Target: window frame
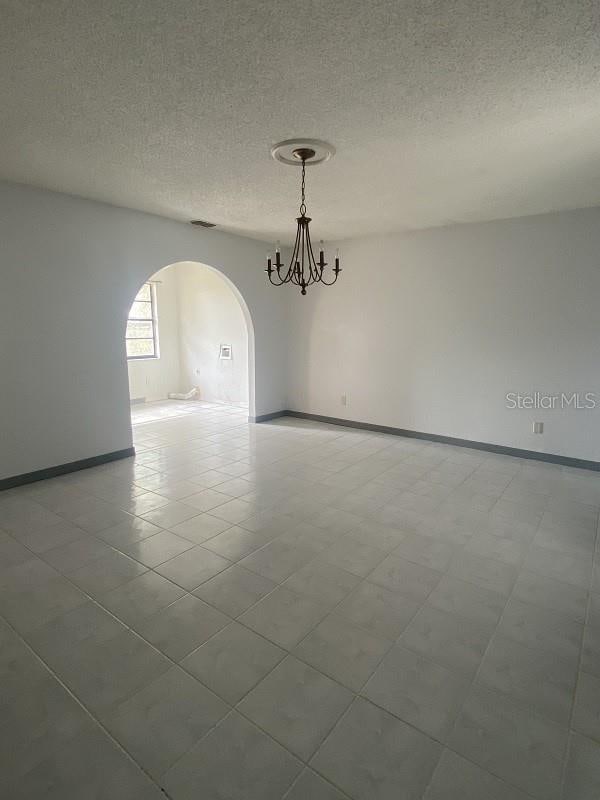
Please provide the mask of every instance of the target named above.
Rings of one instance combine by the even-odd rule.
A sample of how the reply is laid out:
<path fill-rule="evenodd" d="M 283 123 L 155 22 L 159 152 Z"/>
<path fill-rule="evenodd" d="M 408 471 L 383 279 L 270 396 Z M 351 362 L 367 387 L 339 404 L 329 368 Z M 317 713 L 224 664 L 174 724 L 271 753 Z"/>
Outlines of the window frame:
<path fill-rule="evenodd" d="M 137 301 L 137 296 L 144 286 L 149 286 L 150 290 L 150 303 L 151 319 L 145 318 L 131 317 L 128 313 L 127 322 L 151 322 L 152 330 L 152 337 L 127 337 L 127 327 L 125 340 L 127 349 L 127 340 L 135 341 L 139 340 L 144 341 L 153 341 L 153 355 L 131 355 L 126 354 L 127 361 L 140 360 L 156 360 L 160 358 L 158 330 L 157 299 L 156 294 L 156 284 L 151 281 L 146 281 L 138 291 L 132 305 Z M 145 300 L 139 302 L 149 302 Z"/>

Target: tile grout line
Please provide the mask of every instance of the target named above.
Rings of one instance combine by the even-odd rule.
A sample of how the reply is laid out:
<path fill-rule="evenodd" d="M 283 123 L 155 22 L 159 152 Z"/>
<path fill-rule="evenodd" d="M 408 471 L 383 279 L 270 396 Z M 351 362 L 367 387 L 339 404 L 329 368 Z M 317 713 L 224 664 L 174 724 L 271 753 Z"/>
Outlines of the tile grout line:
<path fill-rule="evenodd" d="M 590 620 L 593 590 L 594 570 L 598 556 L 597 543 L 598 545 L 598 529 L 600 525 L 600 514 L 596 513 L 596 532 L 594 540 L 594 553 L 592 559 L 592 573 L 587 601 L 585 619 L 582 628 L 582 634 L 578 660 L 575 685 L 573 695 L 573 700 L 569 717 L 568 728 L 568 737 L 565 758 L 563 762 L 561 774 L 561 799 L 564 794 L 567 775 L 567 768 L 570 758 L 573 736 L 573 734 L 578 733 L 573 727 L 574 718 L 576 707 L 579 684 L 581 678 L 583 658 L 588 625 Z"/>
<path fill-rule="evenodd" d="M 158 788 L 169 800 L 173 800 L 166 791 L 128 751 L 113 735 L 108 729 L 92 712 L 63 680 L 59 676 L 55 671 L 11 623 L 1 613 L 0 616 L 4 622 L 18 639 L 23 643 L 26 648 L 42 665 L 46 671 L 66 692 L 86 714 L 96 726 L 102 730 L 106 737 L 116 745 L 117 749 L 125 755 L 128 760 L 132 763 L 152 781 Z M 78 734 L 73 734 L 73 738 Z"/>
<path fill-rule="evenodd" d="M 360 576 L 361 578 L 361 582 L 358 584 L 357 585 L 353 591 L 361 585 L 361 583 L 367 580 L 368 576 Z M 184 596 L 191 594 L 191 592 L 190 591 L 185 589 L 185 587 L 182 587 L 182 588 L 184 592 Z M 99 605 L 102 607 L 100 602 L 97 600 L 93 598 L 91 598 L 92 602 L 93 602 L 97 605 Z M 283 584 L 287 578 L 283 581 L 282 581 L 278 584 L 277 584 L 275 588 L 277 588 Z M 139 636 L 140 635 L 131 628 L 128 628 L 137 636 Z M 337 606 L 333 606 L 335 607 L 328 613 L 333 613 L 337 608 Z M 308 562 L 308 563 L 312 563 L 310 562 L 313 561 L 318 557 L 318 554 L 315 554 L 315 558 Z M 382 658 L 383 661 L 383 659 L 389 650 L 388 649 Z M 40 558 L 39 554 L 33 554 L 37 557 Z M 111 616 L 115 616 L 111 613 L 113 612 L 108 611 L 109 614 L 111 614 Z M 78 591 L 83 591 L 79 588 L 81 587 L 76 587 L 80 590 Z M 62 575 L 64 577 L 66 577 L 63 572 Z M 417 610 L 415 613 L 415 614 L 418 613 L 418 608 Z M 154 649 L 158 649 L 153 647 L 155 646 L 152 645 L 151 645 Z M 371 679 L 369 677 L 369 679 L 364 683 L 369 682 L 367 681 Z M 155 571 L 151 568 L 150 569 L 151 571 Z M 389 553 L 385 555 L 387 556 L 391 553 Z M 315 626 L 316 628 L 320 622 Z M 85 594 L 87 593 L 83 592 L 81 593 Z M 256 633 L 258 632 L 254 631 L 252 632 Z M 314 666 L 313 668 L 311 664 L 310 666 L 314 669 Z M 341 600 L 340 603 L 344 601 L 342 600 Z M 514 590 L 514 585 L 513 587 L 513 592 Z M 508 602 L 508 597 L 507 599 L 507 604 Z M 40 559 L 43 561 L 43 558 Z M 238 623 L 241 624 L 243 625 L 243 623 Z M 348 534 L 345 534 L 342 536 L 346 535 Z M 237 563 L 239 562 L 235 562 L 233 563 Z M 124 627 L 128 627 L 127 625 Z M 267 639 L 267 641 L 271 641 L 269 640 Z M 405 723 L 403 724 L 407 724 L 409 723 Z M 260 602 L 260 599 L 259 601 L 256 602 Z M 66 578 L 67 580 L 69 579 L 67 578 Z M 274 591 L 274 590 L 275 589 L 271 590 Z M 314 629 L 315 628 L 311 629 L 314 630 Z M 112 548 L 115 549 L 117 548 Z M 260 549 L 262 548 L 257 548 Z M 120 552 L 122 551 L 117 551 Z M 130 557 L 132 556 L 127 556 Z M 62 573 L 57 573 L 60 574 Z M 209 580 L 211 579 L 206 579 Z M 196 590 L 191 590 L 194 591 Z M 159 613 L 161 612 L 156 612 Z M 241 612 L 244 613 L 246 612 Z M 120 619 L 119 621 L 121 622 Z M 139 637 L 142 638 L 144 637 Z M 178 662 L 173 662 L 176 663 Z M 378 668 L 377 666 L 376 669 Z M 386 712 L 389 713 L 391 712 Z M 252 723 L 255 724 L 257 723 Z M 93 533 L 92 535 L 94 535 Z M 391 552 L 393 552 L 392 550 Z M 146 566 L 145 564 L 144 566 Z M 214 577 L 213 575 L 212 577 Z M 197 586 L 196 588 L 198 588 Z M 193 594 L 192 596 L 194 596 Z M 255 605 L 254 603 L 253 605 Z M 252 605 L 251 607 L 253 607 Z M 258 635 L 260 635 L 259 633 Z M 307 635 L 309 635 L 308 633 Z M 263 638 L 265 638 L 264 636 Z M 279 663 L 281 663 L 280 661 Z M 379 663 L 381 663 L 380 661 Z M 319 671 L 318 669 L 317 671 Z M 417 728 L 416 730 L 418 730 Z M 427 735 L 426 733 L 425 735 Z M 270 738 L 272 738 L 271 736 Z M 326 736 L 325 738 L 327 738 Z M 512 592 L 511 593 L 512 595 Z M 338 604 L 339 606 L 339 603 Z M 491 642 L 491 639 L 490 640 Z M 489 647 L 489 644 L 488 645 Z"/>
<path fill-rule="evenodd" d="M 60 679 L 58 675 L 47 663 L 43 658 L 19 631 L 0 613 L 0 616 L 6 623 L 23 642 L 27 647 L 44 666 L 48 671 L 68 692 L 85 711 L 90 718 L 105 731 L 110 738 L 117 743 L 120 749 L 127 754 L 128 758 L 136 764 L 144 773 L 148 775 L 153 782 L 166 794 L 166 790 L 153 778 L 149 774 L 125 748 L 124 746 L 120 744 L 101 721 L 93 712 L 92 709 L 88 708 L 67 685 Z M 171 662 L 171 666 L 163 674 L 174 667 L 179 667 L 184 672 L 221 700 L 228 706 L 229 710 L 225 716 L 229 715 L 233 709 L 231 705 L 221 697 L 200 681 L 177 662 L 165 653 L 157 648 L 153 643 L 146 639 L 133 628 L 118 617 L 95 598 L 90 595 L 75 584 L 65 575 L 55 570 L 57 574 L 64 578 L 69 584 L 82 593 L 86 597 L 88 601 L 99 607 L 131 633 L 135 636 L 143 641 L 163 658 Z M 149 681 L 126 698 L 122 702 L 127 702 L 145 688 L 156 680 L 162 676 L 160 675 Z M 80 606 L 76 606 L 74 609 L 70 609 L 47 621 L 50 622 L 76 609 Z M 211 731 L 218 725 L 219 720 L 201 738 L 201 739 Z M 122 703 L 118 703 L 117 707 L 121 705 Z M 35 627 L 33 631 L 38 630 Z M 13 538 L 10 533 L 8 535 Z M 43 625 L 38 627 L 44 627 Z"/>
<path fill-rule="evenodd" d="M 111 740 L 117 743 L 119 749 L 126 753 L 127 757 L 147 775 L 159 788 L 162 791 L 166 794 L 166 791 L 162 785 L 160 784 L 146 772 L 146 771 L 126 749 L 115 738 L 109 731 L 101 721 L 93 714 L 92 710 L 87 707 L 73 692 L 58 676 L 54 671 L 25 639 L 13 628 L 12 624 L 6 621 L 9 626 L 12 628 L 19 638 L 23 638 L 23 640 L 29 650 L 43 663 L 45 667 L 52 675 L 68 692 L 85 711 L 90 718 L 105 731 Z M 65 580 L 78 590 L 93 603 L 101 608 L 121 624 L 128 630 L 136 636 L 141 639 L 154 650 L 166 659 L 170 661 L 172 666 L 168 669 L 172 669 L 174 667 L 178 667 L 196 681 L 213 694 L 217 694 L 194 675 L 190 672 L 178 662 L 177 662 L 165 653 L 161 651 L 151 642 L 146 639 L 128 624 L 123 622 L 124 621 L 120 619 L 109 609 L 102 605 L 102 603 L 97 599 L 88 594 L 75 584 L 65 575 L 56 570 L 52 567 L 57 574 L 65 578 Z M 269 732 L 265 730 L 257 723 L 235 707 L 231 705 L 228 701 L 224 701 L 229 708 L 229 710 L 222 719 L 219 720 L 204 734 L 184 753 L 174 761 L 162 775 L 162 778 L 169 771 L 175 767 L 177 763 L 183 759 L 198 743 L 211 733 L 214 729 L 218 727 L 225 718 L 229 717 L 232 711 L 234 711 L 244 717 L 248 722 L 254 726 L 259 730 L 271 740 L 275 742 L 279 747 L 281 747 L 295 759 L 301 762 L 305 767 L 309 767 L 309 761 L 305 761 L 297 755 L 291 751 L 284 745 L 272 736 Z M 248 693 L 253 689 L 272 672 L 275 668 L 281 664 L 286 657 L 290 656 L 294 657 L 292 652 L 285 649 L 286 648 L 281 648 L 287 654 L 265 675 L 249 690 L 245 694 L 238 703 L 247 696 Z M 156 680 L 158 679 L 157 677 L 140 688 L 122 702 L 126 702 L 136 695 L 145 688 Z M 316 749 L 315 753 L 311 754 L 311 759 L 313 758 L 317 751 L 330 733 L 332 732 L 329 731 Z M 346 710 L 347 711 L 353 704 L 356 699 L 356 694 Z M 325 677 L 331 680 L 330 676 L 326 675 L 319 670 L 315 670 Z M 221 631 L 216 631 L 207 641 L 208 641 L 218 634 Z M 242 623 L 237 623 L 243 625 L 246 629 L 250 630 L 254 633 L 257 634 L 257 632 L 250 629 Z M 258 634 L 262 638 L 266 640 L 267 642 L 272 643 L 270 640 L 260 634 Z M 313 669 L 316 669 L 311 664 L 306 664 Z M 221 700 L 225 700 L 220 695 L 216 695 Z M 8 535 L 16 541 L 18 541 L 9 533 Z M 278 584 L 273 591 L 282 584 Z M 187 595 L 191 594 L 190 593 L 185 590 Z M 37 557 L 35 553 L 33 553 L 34 557 Z M 233 620 L 230 621 L 238 621 L 237 619 Z M 168 607 L 174 603 L 170 603 Z M 322 621 L 323 617 L 317 625 Z M 332 727 L 336 727 L 337 723 L 336 724 Z M 63 615 L 60 613 L 59 617 Z M 347 712 L 344 712 L 343 716 Z M 352 689 L 351 691 L 354 693 Z M 22 546 L 26 547 L 25 545 Z M 202 643 L 205 644 L 206 642 Z"/>
<path fill-rule="evenodd" d="M 184 753 L 171 764 L 167 770 L 163 773 L 163 778 L 167 772 L 175 767 L 177 763 L 183 759 L 199 742 L 207 736 L 226 718 L 234 711 L 244 717 L 249 723 L 253 725 L 258 729 L 265 735 L 279 746 L 284 748 L 284 750 L 290 754 L 294 758 L 302 763 L 306 767 L 310 767 L 310 761 L 318 751 L 324 742 L 337 726 L 341 720 L 346 714 L 354 704 L 357 698 L 361 696 L 352 689 L 350 690 L 354 696 L 348 707 L 342 714 L 333 726 L 325 735 L 315 750 L 311 755 L 309 761 L 305 761 L 297 755 L 291 751 L 284 745 L 276 739 L 267 731 L 236 707 L 257 685 L 269 675 L 289 656 L 296 658 L 298 657 L 290 650 L 286 650 L 285 648 L 281 648 L 286 654 L 270 671 L 263 676 L 252 688 L 248 690 L 240 700 L 233 707 L 228 701 L 224 701 L 229 708 L 229 710 L 222 719 L 219 720 L 204 734 Z M 111 610 L 102 605 L 102 604 L 99 600 L 89 595 L 79 587 L 75 584 L 65 575 L 55 570 L 57 574 L 62 576 L 73 586 L 77 589 L 92 602 L 100 607 L 121 624 L 123 624 L 125 628 L 148 644 L 154 650 L 162 656 L 170 661 L 172 665 L 169 669 L 173 669 L 173 666 L 178 667 L 184 671 L 188 675 L 207 689 L 212 693 L 215 694 L 214 691 L 186 669 L 186 668 L 182 666 L 180 662 L 177 662 L 165 653 L 161 651 L 151 642 L 146 639 L 128 624 L 123 622 L 123 620 L 119 619 Z M 146 771 L 125 749 L 107 730 L 104 725 L 92 712 L 81 700 L 62 682 L 54 672 L 29 644 L 25 639 L 24 642 L 28 647 L 44 665 L 51 673 L 56 679 L 62 685 L 68 690 L 69 694 L 73 696 L 91 718 L 93 720 L 104 730 L 108 733 L 109 737 L 115 741 L 119 744 L 119 748 L 123 750 L 134 763 L 147 774 Z M 309 667 L 328 679 L 338 683 L 337 679 L 332 679 L 330 676 L 304 661 L 300 658 L 297 659 Z M 150 681 L 127 698 L 122 702 L 126 702 L 136 695 L 141 691 L 147 686 L 154 682 L 157 678 L 152 681 Z M 268 638 L 249 628 L 242 623 L 239 622 L 237 618 L 235 620 L 231 620 L 237 622 L 247 629 L 258 635 L 266 641 L 272 643 Z M 295 647 L 305 638 L 312 633 L 315 629 L 322 621 L 328 614 L 325 614 L 317 624 L 293 647 Z M 378 668 L 381 662 L 390 651 L 395 644 L 396 643 L 392 642 L 391 646 L 388 648 L 379 661 L 374 671 Z M 433 738 L 411 725 L 405 721 L 397 717 L 394 717 L 400 720 L 404 724 L 408 725 L 412 728 L 428 738 Z M 336 607 L 341 604 L 346 598 L 344 598 L 328 613 L 332 614 Z M 166 791 L 163 786 L 159 784 L 152 777 L 152 779 L 159 787 L 162 791 Z M 219 631 L 215 632 L 207 641 L 208 641 L 218 635 Z M 362 582 L 366 581 L 366 577 L 362 577 L 360 583 L 354 588 L 357 588 Z M 282 585 L 278 584 L 269 594 L 273 592 Z M 366 683 L 367 683 L 371 676 L 369 676 L 361 688 L 360 692 Z M 172 603 L 164 608 L 170 607 L 174 603 L 178 601 L 177 600 Z M 311 767 L 315 772 L 323 777 L 318 771 Z M 369 702 L 372 702 L 366 698 L 360 698 Z M 222 700 L 225 700 L 220 695 L 216 695 Z M 184 590 L 189 597 L 190 593 Z M 418 608 L 415 612 L 415 616 L 419 610 Z M 265 598 L 261 598 L 257 602 Z M 315 559 L 312 559 L 310 563 Z M 160 613 L 160 609 L 159 611 L 156 613 Z M 150 617 L 155 615 L 149 615 Z M 361 630 L 365 630 L 362 627 Z M 207 642 L 203 642 L 204 645 Z M 196 652 L 194 650 L 190 652 Z M 184 656 L 185 659 L 188 656 Z M 179 600 L 183 598 L 178 598 Z M 201 647 L 202 645 L 198 646 Z"/>

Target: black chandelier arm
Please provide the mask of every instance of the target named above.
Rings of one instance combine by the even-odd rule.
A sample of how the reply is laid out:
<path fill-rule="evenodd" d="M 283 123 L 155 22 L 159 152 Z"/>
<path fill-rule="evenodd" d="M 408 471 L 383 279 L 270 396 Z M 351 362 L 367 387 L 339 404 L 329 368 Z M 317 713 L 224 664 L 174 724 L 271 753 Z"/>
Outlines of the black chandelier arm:
<path fill-rule="evenodd" d="M 329 286 L 333 285 L 337 281 L 339 274 L 342 270 L 339 265 L 339 257 L 337 254 L 335 257 L 335 265 L 332 271 L 333 277 L 329 282 L 322 277 L 321 276 L 321 281 L 324 285 Z"/>
<path fill-rule="evenodd" d="M 339 266 L 339 258 L 336 254 L 335 261 L 335 266 L 332 271 L 333 276 L 332 280 L 328 281 L 323 277 L 325 268 L 328 265 L 320 255 L 320 262 L 316 262 L 312 253 L 312 244 L 310 244 L 311 254 L 315 263 L 318 268 L 318 281 L 328 286 L 333 285 L 337 280 L 339 274 L 342 270 Z M 310 237 L 308 242 L 310 243 Z"/>
<path fill-rule="evenodd" d="M 268 266 L 266 270 L 267 274 L 272 285 L 280 286 L 286 283 L 289 283 L 291 279 L 291 265 L 286 269 L 284 264 L 280 259 L 280 254 L 276 253 L 276 261 L 275 265 L 271 265 L 270 258 L 268 261 Z M 272 278 L 274 274 L 276 278 Z"/>
<path fill-rule="evenodd" d="M 309 259 L 311 278 L 311 284 L 321 281 L 321 277 L 323 271 L 316 259 L 313 251 L 309 228 L 307 227 L 307 247 Z"/>
<path fill-rule="evenodd" d="M 305 232 L 304 241 L 306 249 L 306 253 L 308 265 L 307 285 L 312 285 L 314 282 L 313 260 L 310 238 L 310 233 L 309 226 L 307 223 Z"/>
<path fill-rule="evenodd" d="M 267 267 L 265 271 L 271 284 L 277 286 L 283 285 L 284 281 L 281 275 L 281 268 L 283 265 L 280 259 L 280 253 L 276 251 L 276 260 L 274 266 L 270 257 L 267 260 Z M 273 279 L 273 274 L 276 274 L 276 279 Z"/>
<path fill-rule="evenodd" d="M 268 278 L 271 284 L 275 286 L 282 286 L 286 281 L 282 279 L 277 270 L 267 268 L 265 271 L 267 272 Z M 273 279 L 273 273 L 277 274 L 277 279 Z"/>
<path fill-rule="evenodd" d="M 303 224 L 302 237 L 302 281 L 301 285 L 304 291 L 306 288 L 314 283 L 313 267 L 311 258 L 310 239 L 309 224 L 310 220 L 307 218 L 305 223 Z"/>
<path fill-rule="evenodd" d="M 305 286 L 305 225 L 301 223 L 300 244 L 301 248 L 300 253 L 300 270 L 298 276 L 299 280 L 299 284 L 303 289 L 307 288 Z M 303 169 L 304 167 L 304 161 L 303 163 Z"/>
<path fill-rule="evenodd" d="M 304 279 L 304 256 L 303 217 L 299 217 L 297 221 L 298 225 L 295 243 L 290 263 L 289 274 L 290 282 L 297 286 L 302 287 Z"/>
<path fill-rule="evenodd" d="M 334 284 L 337 280 L 340 272 L 342 271 L 341 268 L 334 268 L 332 271 L 333 276 L 332 280 L 328 281 L 321 277 L 320 282 L 327 286 L 330 286 Z"/>
<path fill-rule="evenodd" d="M 300 231 L 298 227 L 295 241 L 291 259 L 285 275 L 283 279 L 283 283 L 287 283 L 294 282 L 294 275 L 295 267 L 299 245 Z"/>

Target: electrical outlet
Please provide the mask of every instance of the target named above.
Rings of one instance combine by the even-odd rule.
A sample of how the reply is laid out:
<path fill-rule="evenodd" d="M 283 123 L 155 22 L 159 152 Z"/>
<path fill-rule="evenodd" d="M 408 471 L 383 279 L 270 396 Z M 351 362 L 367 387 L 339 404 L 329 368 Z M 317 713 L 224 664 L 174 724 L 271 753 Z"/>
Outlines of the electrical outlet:
<path fill-rule="evenodd" d="M 533 433 L 536 434 L 543 434 L 544 430 L 544 423 L 542 422 L 534 422 L 533 425 Z"/>
<path fill-rule="evenodd" d="M 348 398 L 346 394 L 342 394 L 341 397 L 341 405 L 343 406 L 347 406 L 348 404 Z"/>

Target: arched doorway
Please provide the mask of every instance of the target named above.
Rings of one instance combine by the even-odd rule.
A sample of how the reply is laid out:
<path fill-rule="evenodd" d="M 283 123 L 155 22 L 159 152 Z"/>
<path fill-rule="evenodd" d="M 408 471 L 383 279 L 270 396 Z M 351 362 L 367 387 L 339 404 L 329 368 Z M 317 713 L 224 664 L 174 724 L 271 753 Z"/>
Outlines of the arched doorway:
<path fill-rule="evenodd" d="M 148 277 L 133 299 L 125 332 L 125 346 L 127 359 L 132 422 L 137 422 L 176 416 L 213 407 L 236 410 L 245 416 L 254 414 L 254 335 L 252 321 L 246 304 L 234 284 L 219 271 L 199 262 L 184 261 L 169 265 Z"/>

